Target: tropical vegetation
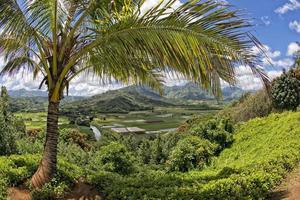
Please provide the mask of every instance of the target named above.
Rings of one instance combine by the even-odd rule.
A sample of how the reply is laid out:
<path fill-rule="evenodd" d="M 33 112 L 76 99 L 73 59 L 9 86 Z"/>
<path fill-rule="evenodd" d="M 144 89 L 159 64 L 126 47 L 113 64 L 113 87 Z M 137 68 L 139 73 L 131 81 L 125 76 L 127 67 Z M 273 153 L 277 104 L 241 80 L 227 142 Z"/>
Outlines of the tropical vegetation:
<path fill-rule="evenodd" d="M 34 92 L 30 94 L 25 90 L 11 92 L 2 86 L 0 93 L 0 200 L 11 198 L 17 194 L 30 199 L 71 199 L 78 198 L 115 200 L 158 199 L 187 199 L 229 200 L 274 199 L 278 194 L 273 192 L 284 181 L 287 174 L 299 168 L 300 154 L 300 51 L 295 54 L 295 64 L 271 82 L 259 65 L 267 60 L 262 44 L 248 30 L 249 24 L 240 11 L 214 0 L 192 0 L 178 5 L 175 0 L 160 1 L 155 7 L 145 10 L 145 0 L 41 0 L 37 1 L 19 0 L 0 0 L 0 54 L 4 56 L 4 65 L 0 76 L 12 76 L 21 72 L 32 75 L 46 92 Z M 69 87 L 74 79 L 82 76 L 95 77 L 104 83 L 119 82 L 132 86 L 90 97 L 68 97 Z M 224 81 L 232 86 L 237 82 L 236 65 L 248 66 L 265 84 L 263 90 L 246 92 L 238 87 L 221 87 Z M 168 87 L 163 84 L 166 76 L 175 76 L 191 81 L 183 86 Z"/>
<path fill-rule="evenodd" d="M 141 7 L 144 1 L 111 1 L 107 0 L 101 1 L 93 0 L 87 1 L 67 0 L 63 1 L 51 0 L 28 1 L 0 0 L 0 6 L 0 49 L 6 60 L 6 64 L 2 70 L 1 75 L 12 75 L 22 70 L 33 73 L 33 77 L 43 77 L 39 87 L 46 87 L 48 92 L 48 111 L 46 137 L 43 156 L 39 166 L 31 181 L 33 187 L 39 188 L 51 181 L 57 170 L 58 119 L 60 101 L 68 90 L 70 82 L 81 73 L 94 74 L 107 81 L 115 80 L 127 83 L 144 84 L 160 90 L 162 83 L 162 72 L 169 73 L 174 71 L 204 87 L 216 95 L 220 94 L 220 79 L 231 84 L 235 84 L 235 76 L 234 67 L 237 63 L 244 64 L 252 68 L 253 72 L 259 74 L 263 80 L 267 82 L 267 78 L 257 65 L 260 61 L 259 56 L 251 51 L 252 46 L 259 44 L 256 39 L 244 30 L 249 25 L 245 19 L 240 17 L 240 13 L 211 0 L 205 2 L 189 1 L 174 9 L 175 0 L 163 2 L 145 12 L 141 12 Z"/>
<path fill-rule="evenodd" d="M 291 69 L 288 73 L 284 72 L 281 76 L 275 79 L 272 84 L 272 97 L 273 103 L 275 108 L 283 110 L 296 110 L 297 108 L 300 104 L 300 77 L 297 73 L 297 69 Z"/>

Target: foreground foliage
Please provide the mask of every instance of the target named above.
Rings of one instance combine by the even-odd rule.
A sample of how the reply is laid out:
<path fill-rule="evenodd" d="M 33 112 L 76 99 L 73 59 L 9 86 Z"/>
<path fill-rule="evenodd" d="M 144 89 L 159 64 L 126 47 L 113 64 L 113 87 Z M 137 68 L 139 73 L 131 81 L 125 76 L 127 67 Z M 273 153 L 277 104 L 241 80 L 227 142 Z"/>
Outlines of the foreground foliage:
<path fill-rule="evenodd" d="M 17 148 L 16 139 L 23 131 L 25 131 L 24 123 L 20 120 L 12 115 L 9 111 L 9 97 L 7 93 L 7 91 L 5 87 L 1 87 L 0 108 L 0 156 L 3 155 L 8 155 L 17 152 Z"/>
<path fill-rule="evenodd" d="M 215 199 L 261 199 L 265 198 L 272 187 L 279 183 L 285 173 L 291 170 L 298 162 L 300 157 L 299 153 L 300 149 L 300 129 L 299 125 L 300 113 L 291 113 L 287 112 L 282 114 L 273 114 L 266 118 L 252 120 L 240 127 L 234 137 L 235 140 L 231 148 L 225 149 L 220 156 L 212 160 L 212 165 L 201 171 L 192 171 L 185 173 L 166 173 L 161 170 L 153 170 L 145 168 L 136 174 L 129 176 L 121 176 L 117 174 L 106 172 L 90 174 L 90 181 L 101 191 L 105 193 L 108 199 Z"/>
<path fill-rule="evenodd" d="M 51 181 L 57 170 L 58 126 L 59 106 L 73 79 L 84 73 L 94 75 L 100 78 L 105 82 L 109 82 L 113 80 L 127 84 L 143 84 L 162 91 L 163 75 L 174 71 L 187 79 L 195 82 L 218 97 L 221 92 L 221 80 L 233 85 L 236 81 L 236 76 L 234 68 L 236 64 L 249 66 L 254 74 L 258 75 L 265 83 L 269 82 L 268 78 L 261 68 L 256 67 L 261 63 L 261 55 L 254 53 L 251 47 L 256 46 L 261 49 L 259 42 L 245 29 L 249 27 L 248 20 L 241 16 L 240 12 L 212 0 L 202 1 L 187 1 L 178 6 L 174 0 L 162 1 L 155 6 L 147 10 L 140 9 L 146 5 L 145 0 L 130 1 L 126 0 L 118 1 L 78 0 L 74 1 L 44 0 L 35 1 L 21 0 L 0 0 L 0 52 L 4 57 L 5 66 L 1 69 L 0 76 L 13 75 L 21 71 L 32 73 L 33 77 L 41 76 L 40 88 L 46 87 L 48 95 L 48 111 L 46 137 L 43 156 L 38 169 L 32 178 L 32 185 L 37 188 Z"/>
<path fill-rule="evenodd" d="M 38 166 L 39 155 L 31 154 L 26 154 L 22 155 L 14 155 L 6 157 L 0 157 L 0 200 L 6 200 L 7 190 L 9 186 L 17 186 L 21 184 L 29 184 L 25 182 L 32 176 L 32 175 Z M 32 193 L 34 199 L 52 199 L 58 197 L 58 195 L 63 194 L 64 190 L 71 186 L 83 173 L 82 169 L 73 164 L 66 162 L 59 158 L 58 168 L 58 172 L 53 180 L 49 184 L 42 188 L 37 190 L 33 190 Z"/>

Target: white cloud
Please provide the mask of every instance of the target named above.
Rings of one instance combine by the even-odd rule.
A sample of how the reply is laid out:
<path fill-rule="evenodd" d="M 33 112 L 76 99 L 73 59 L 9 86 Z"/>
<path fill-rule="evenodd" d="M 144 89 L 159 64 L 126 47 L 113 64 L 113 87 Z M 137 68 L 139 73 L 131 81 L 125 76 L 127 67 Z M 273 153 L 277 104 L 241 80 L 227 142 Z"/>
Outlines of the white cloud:
<path fill-rule="evenodd" d="M 299 1 L 295 0 L 289 0 L 289 2 L 280 7 L 275 10 L 275 13 L 280 14 L 284 14 L 288 12 L 289 11 L 293 11 L 299 9 L 300 9 L 300 5 Z"/>
<path fill-rule="evenodd" d="M 274 61 L 271 63 L 276 67 L 278 67 L 282 69 L 287 69 L 291 67 L 294 63 L 295 62 L 291 59 L 289 58 L 285 58 L 280 60 Z"/>
<path fill-rule="evenodd" d="M 262 88 L 263 86 L 263 84 L 260 78 L 254 75 L 253 74 L 250 67 L 244 66 L 242 65 L 236 68 L 237 82 L 237 86 L 245 90 L 257 90 Z M 272 71 L 268 71 L 267 74 L 271 80 L 281 75 L 283 71 L 279 70 L 270 70 Z"/>
<path fill-rule="evenodd" d="M 223 5 L 228 5 L 230 3 L 226 0 L 215 0 L 215 2 L 220 4 Z"/>
<path fill-rule="evenodd" d="M 287 52 L 287 56 L 292 56 L 299 51 L 300 51 L 300 45 L 294 42 L 293 42 L 289 44 L 288 47 Z"/>
<path fill-rule="evenodd" d="M 83 76 L 83 75 L 76 78 L 71 81 L 69 90 L 70 94 L 70 95 L 77 96 L 89 96 L 99 94 L 105 92 L 109 90 L 113 90 L 121 88 L 125 86 L 125 85 L 114 82 L 105 84 L 106 83 L 102 83 L 98 78 L 91 76 Z"/>
<path fill-rule="evenodd" d="M 300 20 L 299 22 L 295 20 L 295 21 L 289 23 L 289 27 L 291 30 L 295 30 L 296 32 L 300 33 Z"/>
<path fill-rule="evenodd" d="M 141 13 L 145 13 L 146 12 L 152 8 L 158 5 L 161 1 L 162 0 L 146 0 L 142 6 L 141 7 Z M 177 0 L 177 2 L 176 0 L 172 6 L 173 9 L 175 9 L 181 6 L 183 4 L 179 1 L 181 0 Z M 169 2 L 165 0 L 163 1 L 165 2 L 161 5 L 164 6 L 165 4 L 165 3 Z"/>
<path fill-rule="evenodd" d="M 263 45 L 264 50 L 266 55 L 268 56 L 266 57 L 273 58 L 271 59 L 279 57 L 281 54 L 281 52 L 277 50 L 273 51 L 268 45 Z M 252 52 L 256 55 L 258 55 L 262 53 L 261 49 L 257 48 L 259 47 L 254 46 L 253 48 L 252 46 Z"/>
<path fill-rule="evenodd" d="M 266 56 L 263 56 L 262 60 L 264 66 L 268 66 L 272 65 L 274 67 L 278 69 L 286 69 L 290 68 L 293 64 L 294 62 L 293 60 L 289 58 L 285 58 L 279 59 L 281 55 L 281 52 L 277 50 L 271 50 L 273 49 L 266 45 L 263 45 Z M 252 50 L 254 54 L 258 55 L 262 52 L 257 47 L 253 47 Z"/>
<path fill-rule="evenodd" d="M 268 16 L 264 16 L 262 17 L 261 18 L 262 23 L 263 22 L 265 26 L 269 26 L 271 23 L 270 17 Z"/>

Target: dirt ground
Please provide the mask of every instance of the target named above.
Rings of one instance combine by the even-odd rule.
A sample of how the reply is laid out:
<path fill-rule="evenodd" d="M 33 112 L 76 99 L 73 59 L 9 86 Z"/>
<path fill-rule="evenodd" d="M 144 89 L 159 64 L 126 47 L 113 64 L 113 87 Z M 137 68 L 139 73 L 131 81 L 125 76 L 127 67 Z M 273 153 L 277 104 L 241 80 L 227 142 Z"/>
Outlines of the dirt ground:
<path fill-rule="evenodd" d="M 270 197 L 269 200 L 300 200 L 300 163 L 299 166 L 285 178 L 285 180 L 272 192 Z"/>
<path fill-rule="evenodd" d="M 95 188 L 81 181 L 78 181 L 72 189 L 63 196 L 65 197 L 58 200 L 102 200 L 104 199 Z M 32 200 L 30 193 L 31 192 L 27 189 L 15 187 L 12 187 L 8 189 L 8 200 Z"/>

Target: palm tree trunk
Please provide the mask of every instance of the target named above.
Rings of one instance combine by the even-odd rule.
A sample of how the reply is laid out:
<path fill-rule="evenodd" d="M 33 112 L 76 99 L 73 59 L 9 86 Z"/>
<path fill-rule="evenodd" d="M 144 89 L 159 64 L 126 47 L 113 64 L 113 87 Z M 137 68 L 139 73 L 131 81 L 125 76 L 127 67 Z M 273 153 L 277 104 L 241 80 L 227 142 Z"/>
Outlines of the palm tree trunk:
<path fill-rule="evenodd" d="M 46 141 L 45 141 L 43 157 L 39 165 L 38 169 L 33 176 L 31 180 L 32 186 L 35 188 L 39 188 L 50 181 L 53 177 L 56 172 L 57 166 L 57 153 L 58 135 L 59 137 L 58 130 L 58 126 L 59 106 L 59 102 L 53 102 L 49 101 L 48 110 L 47 122 Z"/>

